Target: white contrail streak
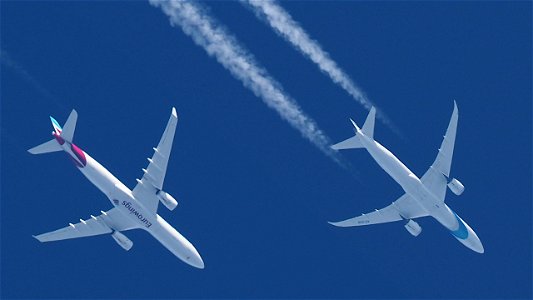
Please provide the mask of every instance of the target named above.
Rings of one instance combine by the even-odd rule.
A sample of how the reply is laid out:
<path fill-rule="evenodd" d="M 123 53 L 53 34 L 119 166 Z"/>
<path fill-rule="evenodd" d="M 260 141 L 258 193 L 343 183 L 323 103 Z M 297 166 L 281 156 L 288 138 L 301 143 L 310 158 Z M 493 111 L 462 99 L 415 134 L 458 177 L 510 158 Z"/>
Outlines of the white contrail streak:
<path fill-rule="evenodd" d="M 22 66 L 10 57 L 10 56 L 4 49 L 0 49 L 0 64 L 10 69 L 16 73 L 21 78 L 31 85 L 34 89 L 47 99 L 52 101 L 59 107 L 64 109 L 65 107 L 45 88 L 41 84 Z"/>
<path fill-rule="evenodd" d="M 296 129 L 307 139 L 320 149 L 325 154 L 341 165 L 339 156 L 329 148 L 330 142 L 324 133 L 320 130 L 315 122 L 305 114 L 291 97 L 285 94 L 280 84 L 273 79 L 258 63 L 244 47 L 201 7 L 196 3 L 185 1 L 171 1 L 149 0 L 152 5 L 160 8 L 169 18 L 172 26 L 180 26 L 184 33 L 191 37 L 195 43 L 205 49 L 209 56 L 213 57 L 228 70 L 233 76 L 239 80 L 268 106 L 278 112 L 280 116 Z"/>
<path fill-rule="evenodd" d="M 276 33 L 294 46 L 298 50 L 318 66 L 320 70 L 329 76 L 333 82 L 340 86 L 359 103 L 369 110 L 373 105 L 365 94 L 350 78 L 322 48 L 319 43 L 311 39 L 304 29 L 291 17 L 289 13 L 274 1 L 260 0 L 240 0 L 244 3 L 250 6 L 258 18 L 266 22 L 273 28 Z M 394 127 L 381 111 L 378 116 L 387 125 Z"/>

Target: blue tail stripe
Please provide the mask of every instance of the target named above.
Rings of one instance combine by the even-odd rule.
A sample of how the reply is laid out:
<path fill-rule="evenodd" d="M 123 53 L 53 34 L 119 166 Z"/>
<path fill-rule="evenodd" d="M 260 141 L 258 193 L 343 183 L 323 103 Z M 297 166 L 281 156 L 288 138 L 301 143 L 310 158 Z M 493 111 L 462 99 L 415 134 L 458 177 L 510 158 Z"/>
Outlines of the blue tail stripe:
<path fill-rule="evenodd" d="M 50 117 L 50 118 L 54 126 L 55 127 L 60 129 L 61 131 L 62 129 L 62 128 L 56 120 L 51 116 Z"/>

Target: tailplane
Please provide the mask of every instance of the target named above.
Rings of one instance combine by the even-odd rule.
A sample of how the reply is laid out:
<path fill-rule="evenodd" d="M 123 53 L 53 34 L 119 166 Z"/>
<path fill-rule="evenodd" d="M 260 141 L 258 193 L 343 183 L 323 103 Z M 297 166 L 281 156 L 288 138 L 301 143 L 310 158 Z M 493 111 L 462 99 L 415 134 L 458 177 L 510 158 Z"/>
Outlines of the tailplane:
<path fill-rule="evenodd" d="M 372 139 L 373 139 L 374 131 L 375 119 L 376 111 L 375 107 L 372 107 L 369 113 L 361 130 L 363 133 L 363 134 Z"/>
<path fill-rule="evenodd" d="M 62 139 L 72 143 L 74 134 L 78 116 L 76 110 L 72 110 L 72 111 L 69 116 L 63 127 L 60 135 Z"/>
<path fill-rule="evenodd" d="M 331 146 L 331 148 L 335 150 L 364 148 L 364 147 L 360 140 L 360 136 L 364 135 L 372 139 L 373 139 L 374 131 L 375 118 L 376 110 L 373 106 L 370 111 L 362 128 L 359 128 L 357 124 L 351 119 L 350 119 L 355 129 L 355 136 L 350 138 Z"/>
<path fill-rule="evenodd" d="M 63 127 L 61 127 L 57 121 L 52 117 L 50 117 L 54 130 L 52 134 L 55 138 L 44 143 L 32 148 L 28 150 L 29 153 L 34 154 L 41 154 L 53 152 L 62 151 L 63 149 L 61 146 L 65 141 L 72 142 L 78 116 L 76 111 L 73 109 Z"/>
<path fill-rule="evenodd" d="M 44 143 L 32 148 L 28 150 L 29 153 L 34 154 L 41 154 L 60 151 L 64 150 L 62 148 L 56 139 L 52 139 L 47 142 Z"/>

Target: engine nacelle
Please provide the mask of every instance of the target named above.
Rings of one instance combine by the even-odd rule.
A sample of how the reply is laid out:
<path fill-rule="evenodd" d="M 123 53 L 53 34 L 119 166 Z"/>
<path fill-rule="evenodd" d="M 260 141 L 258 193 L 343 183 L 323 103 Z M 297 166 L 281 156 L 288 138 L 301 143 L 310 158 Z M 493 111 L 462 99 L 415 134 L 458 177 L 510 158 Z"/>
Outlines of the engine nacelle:
<path fill-rule="evenodd" d="M 173 210 L 177 207 L 178 204 L 176 199 L 169 194 L 163 191 L 156 192 L 159 199 L 165 206 L 168 209 L 172 211 Z"/>
<path fill-rule="evenodd" d="M 458 180 L 454 178 L 448 183 L 448 185 L 449 189 L 456 195 L 461 195 L 464 191 L 465 188 L 463 184 Z"/>
<path fill-rule="evenodd" d="M 420 225 L 416 222 L 412 220 L 409 220 L 404 226 L 408 232 L 412 235 L 416 237 L 417 236 L 421 233 L 422 229 Z"/>
<path fill-rule="evenodd" d="M 125 250 L 127 251 L 131 249 L 133 245 L 133 242 L 125 236 L 125 235 L 118 231 L 114 231 L 111 235 L 116 242 Z"/>

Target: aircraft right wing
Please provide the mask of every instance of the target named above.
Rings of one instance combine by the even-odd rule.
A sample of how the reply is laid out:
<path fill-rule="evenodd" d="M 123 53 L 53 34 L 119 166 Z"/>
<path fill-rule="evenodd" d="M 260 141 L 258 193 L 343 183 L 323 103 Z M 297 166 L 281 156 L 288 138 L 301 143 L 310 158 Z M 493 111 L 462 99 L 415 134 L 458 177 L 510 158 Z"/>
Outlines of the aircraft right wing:
<path fill-rule="evenodd" d="M 426 211 L 407 194 L 405 194 L 389 205 L 382 209 L 356 217 L 337 222 L 328 222 L 331 224 L 340 227 L 347 227 L 368 225 L 392 222 L 407 219 L 412 219 L 430 215 Z"/>
<path fill-rule="evenodd" d="M 144 174 L 141 180 L 137 180 L 138 184 L 134 188 L 132 192 L 135 198 L 139 199 L 148 210 L 156 213 L 159 201 L 156 193 L 162 189 L 163 184 L 171 151 L 176 128 L 178 119 L 175 108 L 173 106 L 171 115 L 157 148 L 154 148 L 154 153 L 153 157 L 148 159 L 149 163 L 148 167 L 143 170 Z"/>
<path fill-rule="evenodd" d="M 41 234 L 34 237 L 41 242 L 45 242 L 77 238 L 113 233 L 114 230 L 123 231 L 133 229 L 138 227 L 135 223 L 124 216 L 116 207 L 106 212 L 102 212 L 102 214 L 96 217 L 91 215 L 91 218 L 87 220 L 80 220 L 80 222 L 75 224 L 70 223 L 69 226 L 50 232 Z"/>
<path fill-rule="evenodd" d="M 426 173 L 422 176 L 421 180 L 424 185 L 442 201 L 444 201 L 447 189 L 447 178 L 450 172 L 456 135 L 458 119 L 458 109 L 454 100 L 454 109 L 448 127 L 437 156 L 433 163 Z"/>

